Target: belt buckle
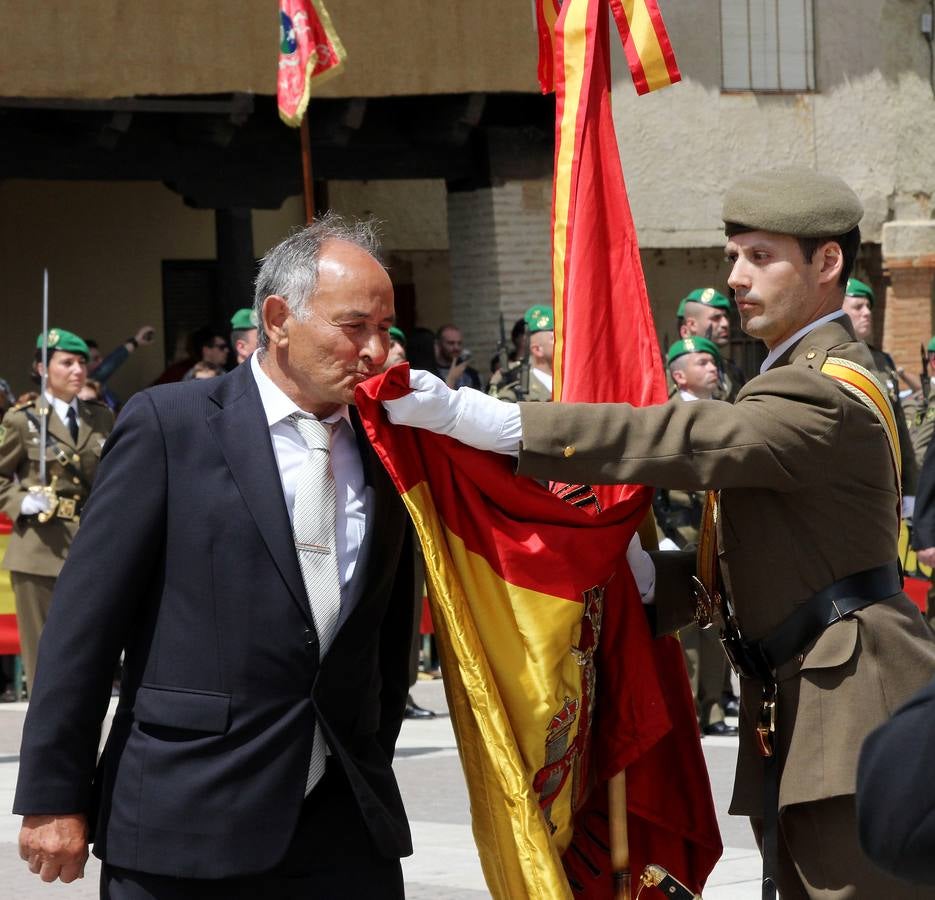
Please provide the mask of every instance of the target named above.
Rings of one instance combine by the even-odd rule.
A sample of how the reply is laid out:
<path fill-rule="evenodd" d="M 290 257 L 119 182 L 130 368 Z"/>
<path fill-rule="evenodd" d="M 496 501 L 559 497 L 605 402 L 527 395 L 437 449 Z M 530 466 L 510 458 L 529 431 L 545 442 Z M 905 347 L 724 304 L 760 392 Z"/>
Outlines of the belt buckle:
<path fill-rule="evenodd" d="M 764 690 L 764 694 L 760 704 L 755 731 L 758 751 L 762 757 L 769 758 L 773 756 L 774 750 L 774 738 L 776 727 L 776 701 L 774 692 L 768 692 Z"/>
<path fill-rule="evenodd" d="M 697 576 L 693 575 L 691 579 L 691 586 L 692 596 L 695 602 L 694 618 L 699 628 L 703 630 L 711 627 L 714 622 L 714 614 L 715 602 L 720 599 L 715 590 L 715 597 L 711 596 L 705 586 Z"/>
<path fill-rule="evenodd" d="M 71 498 L 59 498 L 58 506 L 55 514 L 60 518 L 73 521 L 76 517 L 76 501 Z"/>

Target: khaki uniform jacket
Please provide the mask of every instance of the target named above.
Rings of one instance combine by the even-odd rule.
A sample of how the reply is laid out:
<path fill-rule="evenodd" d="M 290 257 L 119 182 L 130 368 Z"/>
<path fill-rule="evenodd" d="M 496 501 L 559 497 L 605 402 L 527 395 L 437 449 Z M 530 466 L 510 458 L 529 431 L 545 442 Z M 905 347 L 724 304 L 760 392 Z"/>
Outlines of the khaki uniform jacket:
<path fill-rule="evenodd" d="M 41 525 L 35 516 L 20 516 L 20 509 L 28 488 L 39 483 L 40 438 L 37 426 L 27 417 L 27 411 L 38 419 L 36 405 L 10 409 L 3 419 L 0 435 L 0 509 L 13 520 L 14 527 L 3 563 L 4 569 L 28 574 L 55 577 L 59 575 L 79 526 L 78 522 L 55 517 Z M 48 417 L 48 434 L 71 458 L 78 457 L 73 463 L 88 484 L 92 484 L 105 440 L 115 424 L 113 414 L 105 405 L 78 401 L 78 440 L 74 443 L 67 428 L 53 410 Z M 79 507 L 87 500 L 88 488 L 57 460 L 52 450 L 46 448 L 48 480 L 56 479 L 56 490 L 60 497 L 74 499 Z"/>
<path fill-rule="evenodd" d="M 906 417 L 899 394 L 899 377 L 892 359 L 888 354 L 878 349 L 869 347 L 874 364 L 871 370 L 886 391 L 895 415 L 902 460 L 902 490 L 904 495 L 916 495 L 920 471 L 920 465 L 917 461 Z"/>
<path fill-rule="evenodd" d="M 517 386 L 518 388 L 520 362 L 515 362 L 510 365 L 507 375 L 504 379 L 499 372 L 495 373 L 490 382 L 487 393 L 500 400 L 514 403 L 518 402 Z M 534 374 L 530 366 L 529 377 L 529 387 L 528 394 L 522 400 L 529 402 L 552 402 L 552 393 Z"/>
<path fill-rule="evenodd" d="M 844 357 L 870 369 L 873 362 L 865 345 L 854 340 L 848 324 L 835 320 L 810 332 L 768 371 L 745 384 L 735 404 L 697 402 L 636 409 L 624 404 L 522 405 L 523 442 L 519 457 L 519 473 L 573 483 L 628 482 L 691 490 L 721 488 L 718 533 L 721 568 L 745 637 L 756 640 L 769 633 L 818 590 L 841 578 L 897 559 L 897 483 L 884 430 L 872 413 L 819 369 L 828 355 Z M 916 609 L 902 592 L 827 628 L 806 652 L 780 669 L 777 726 L 781 807 L 855 792 L 857 759 L 863 738 L 935 675 L 935 642 Z M 753 726 L 760 685 L 743 679 L 740 746 L 731 814 L 762 815 L 762 762 L 754 745 Z"/>

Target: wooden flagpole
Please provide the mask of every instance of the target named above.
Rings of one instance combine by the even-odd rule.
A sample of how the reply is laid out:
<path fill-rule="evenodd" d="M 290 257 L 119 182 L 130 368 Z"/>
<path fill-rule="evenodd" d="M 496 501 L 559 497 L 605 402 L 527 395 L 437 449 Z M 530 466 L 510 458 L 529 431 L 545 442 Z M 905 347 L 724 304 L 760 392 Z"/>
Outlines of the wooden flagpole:
<path fill-rule="evenodd" d="M 631 894 L 630 861 L 626 797 L 626 771 L 622 770 L 608 781 L 608 796 L 610 851 L 615 900 L 630 900 Z"/>
<path fill-rule="evenodd" d="M 307 113 L 300 124 L 301 148 L 304 199 L 306 224 L 311 224 L 315 215 L 315 206 L 310 139 L 310 133 Z"/>

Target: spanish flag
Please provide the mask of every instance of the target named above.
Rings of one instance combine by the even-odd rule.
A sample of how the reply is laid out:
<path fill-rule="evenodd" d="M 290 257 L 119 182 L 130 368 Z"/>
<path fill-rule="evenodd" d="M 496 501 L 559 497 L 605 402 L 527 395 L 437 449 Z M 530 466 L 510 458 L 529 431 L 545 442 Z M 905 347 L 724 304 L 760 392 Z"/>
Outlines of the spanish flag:
<path fill-rule="evenodd" d="M 606 0 L 609 4 L 622 40 L 628 63 L 637 93 L 644 94 L 677 82 L 681 77 L 664 22 L 655 0 Z M 535 0 L 539 51 L 538 76 L 542 93 L 548 93 L 555 90 L 556 27 L 562 8 L 562 0 Z"/>
<path fill-rule="evenodd" d="M 346 57 L 346 52 L 333 26 L 327 10 L 321 0 L 280 0 L 280 48 L 277 89 L 280 118 L 288 125 L 298 128 L 305 114 L 314 82 L 319 85 L 341 71 Z"/>
<path fill-rule="evenodd" d="M 646 862 L 657 862 L 697 889 L 721 851 L 696 731 L 671 772 L 644 771 L 658 780 L 640 778 L 645 758 L 673 729 L 664 688 L 657 676 L 651 640 L 632 576 L 620 557 L 645 510 L 642 504 L 621 503 L 595 515 L 563 501 L 540 483 L 514 475 L 512 459 L 475 450 L 434 432 L 388 425 L 380 402 L 408 394 L 408 366 L 403 364 L 357 387 L 357 406 L 372 443 L 406 503 L 423 547 L 432 614 L 445 676 L 445 686 L 471 803 L 472 825 L 487 884 L 494 899 L 612 897 L 605 781 L 619 768 L 633 766 L 635 790 L 630 793 L 629 818 L 633 870 L 638 874 Z M 611 606 L 626 611 L 607 620 Z M 683 678 L 683 702 L 692 704 Z"/>
<path fill-rule="evenodd" d="M 0 570 L 0 655 L 16 655 L 20 653 L 20 646 L 15 609 L 15 602 L 8 571 Z M 0 513 L 0 561 L 5 554 L 12 529 L 12 523 L 6 515 Z"/>

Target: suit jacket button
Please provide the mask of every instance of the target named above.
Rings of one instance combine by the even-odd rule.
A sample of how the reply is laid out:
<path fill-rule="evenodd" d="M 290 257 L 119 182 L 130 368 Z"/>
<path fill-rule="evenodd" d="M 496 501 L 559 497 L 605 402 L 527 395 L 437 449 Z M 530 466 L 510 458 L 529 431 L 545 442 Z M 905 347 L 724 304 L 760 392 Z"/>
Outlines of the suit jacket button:
<path fill-rule="evenodd" d="M 569 458 L 574 455 L 576 451 L 576 447 L 573 445 L 569 445 L 564 448 L 563 452 L 564 458 Z"/>
<path fill-rule="evenodd" d="M 305 643 L 306 648 L 310 649 L 316 645 L 316 640 L 314 632 L 312 629 L 306 629 L 304 633 Z"/>

